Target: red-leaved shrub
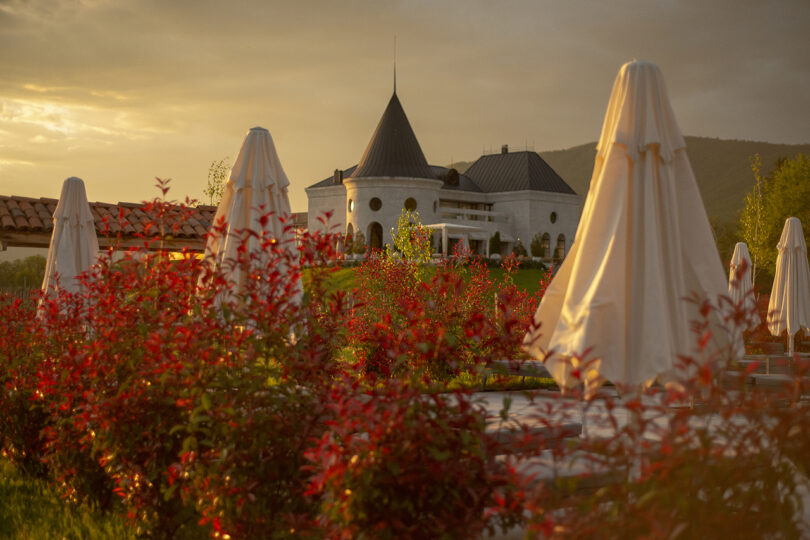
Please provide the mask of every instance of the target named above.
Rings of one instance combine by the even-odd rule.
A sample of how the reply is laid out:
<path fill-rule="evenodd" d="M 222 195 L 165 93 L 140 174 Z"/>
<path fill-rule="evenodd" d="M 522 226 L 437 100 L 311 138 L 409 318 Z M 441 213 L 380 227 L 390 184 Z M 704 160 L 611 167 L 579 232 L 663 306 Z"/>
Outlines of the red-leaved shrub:
<path fill-rule="evenodd" d="M 473 378 L 494 360 L 524 361 L 521 344 L 550 273 L 534 296 L 513 285 L 514 259 L 506 259 L 504 279 L 495 282 L 480 261 L 458 257 L 430 266 L 404 258 L 374 254 L 357 269 L 358 285 L 351 291 L 331 291 L 329 277 L 337 262 L 337 235 L 304 232 L 293 247 L 245 230 L 262 247 L 259 255 L 242 248 L 236 266 L 247 278 L 245 288 L 235 291 L 224 270 L 212 268 L 190 253 L 170 255 L 161 249 L 187 216 L 188 206 L 158 199 L 146 207 L 151 216 L 140 250 L 108 250 L 82 279 L 81 291 L 25 300 L 0 297 L 0 451 L 22 471 L 48 478 L 69 499 L 126 514 L 147 538 L 359 537 L 372 538 L 471 537 L 516 525 L 548 538 L 598 538 L 797 537 L 809 534 L 802 514 L 810 464 L 807 360 L 794 356 L 783 379 L 754 377 L 762 362 L 739 362 L 729 349 L 712 349 L 716 331 L 740 332 L 739 327 L 753 316 L 740 306 L 715 306 L 695 296 L 694 351 L 678 360 L 679 370 L 650 388 L 601 387 L 595 392 L 531 392 L 506 395 L 500 415 L 484 407 L 482 397 L 448 387 L 459 378 Z M 302 301 L 296 301 L 304 272 L 308 275 Z M 575 422 L 582 422 L 582 436 L 573 436 Z M 721 328 L 708 323 L 712 316 L 724 320 Z M 513 415 L 509 403 L 521 401 L 520 411 Z"/>

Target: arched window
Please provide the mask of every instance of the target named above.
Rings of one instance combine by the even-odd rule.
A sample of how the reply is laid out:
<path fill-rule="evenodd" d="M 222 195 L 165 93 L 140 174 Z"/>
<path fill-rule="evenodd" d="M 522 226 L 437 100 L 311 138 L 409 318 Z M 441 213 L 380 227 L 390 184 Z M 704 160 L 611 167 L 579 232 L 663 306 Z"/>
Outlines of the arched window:
<path fill-rule="evenodd" d="M 354 234 L 354 231 L 353 226 L 350 222 L 347 227 L 346 236 L 347 242 L 351 242 L 353 238 Z"/>
<path fill-rule="evenodd" d="M 377 222 L 373 222 L 369 225 L 368 232 L 368 239 L 369 237 L 368 247 L 372 249 L 382 249 L 382 229 L 381 225 Z"/>
<path fill-rule="evenodd" d="M 557 239 L 557 242 L 554 254 L 554 259 L 557 261 L 562 261 L 565 257 L 566 253 L 565 238 L 563 234 L 560 234 Z"/>
<path fill-rule="evenodd" d="M 550 244 L 550 235 L 547 233 L 543 233 L 541 241 L 541 251 L 542 255 L 541 255 L 544 259 L 548 259 L 551 253 Z"/>

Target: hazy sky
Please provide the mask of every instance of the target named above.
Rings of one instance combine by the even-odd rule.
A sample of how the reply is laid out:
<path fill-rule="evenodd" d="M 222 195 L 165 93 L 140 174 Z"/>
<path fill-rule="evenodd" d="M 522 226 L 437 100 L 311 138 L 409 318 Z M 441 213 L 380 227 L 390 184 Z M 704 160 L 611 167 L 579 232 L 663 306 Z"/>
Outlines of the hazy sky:
<path fill-rule="evenodd" d="M 634 58 L 656 61 L 664 73 L 680 127 L 685 134 L 787 143 L 810 143 L 810 1 L 689 0 L 677 1 L 343 0 L 306 1 L 244 0 L 0 0 L 0 194 L 57 197 L 66 176 L 83 177 L 91 201 L 139 201 L 156 196 L 153 177 L 173 178 L 173 198 L 202 197 L 210 162 L 235 156 L 249 127 L 260 125 L 270 130 L 291 183 L 292 210 L 306 211 L 305 187 L 358 161 L 392 93 L 393 36 L 397 35 L 397 92 L 430 164 L 473 159 L 506 143 L 513 148 L 562 149 L 597 139 L 613 79 L 622 62 Z"/>

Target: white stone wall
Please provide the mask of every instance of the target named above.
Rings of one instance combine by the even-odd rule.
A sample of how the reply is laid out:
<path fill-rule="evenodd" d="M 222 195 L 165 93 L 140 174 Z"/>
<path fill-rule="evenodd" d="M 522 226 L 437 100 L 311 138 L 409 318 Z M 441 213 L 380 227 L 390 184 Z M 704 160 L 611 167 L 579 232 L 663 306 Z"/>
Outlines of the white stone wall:
<path fill-rule="evenodd" d="M 423 224 L 435 223 L 434 201 L 438 204 L 441 181 L 429 179 L 393 177 L 371 177 L 369 178 L 351 178 L 343 180 L 346 190 L 346 205 L 348 209 L 349 200 L 354 202 L 354 210 L 346 215 L 347 222 L 352 224 L 355 231 L 361 230 L 366 238 L 366 243 L 370 242 L 369 226 L 375 221 L 382 226 L 382 245 L 392 243 L 391 229 L 396 227 L 397 222 L 407 198 L 414 198 L 417 204 L 416 210 Z M 382 202 L 380 209 L 375 211 L 370 208 L 369 203 L 375 196 Z"/>
<path fill-rule="evenodd" d="M 314 232 L 318 231 L 345 234 L 346 230 L 346 189 L 344 185 L 331 185 L 324 187 L 306 189 L 308 200 L 307 227 L 309 231 Z M 324 227 L 319 218 L 329 211 L 333 212 L 328 224 L 328 231 Z"/>
<path fill-rule="evenodd" d="M 457 215 L 455 219 L 449 219 L 441 215 L 441 210 L 436 220 L 443 223 L 454 223 L 483 229 L 487 242 L 496 232 L 500 232 L 502 238 L 514 237 L 514 221 L 512 215 L 508 214 L 491 216 L 493 220 L 485 219 L 465 219 Z M 453 190 L 440 190 L 440 198 L 447 201 L 474 203 L 482 203 L 487 204 L 492 202 L 487 194 L 480 192 L 473 192 Z M 493 208 L 493 213 L 499 211 Z M 457 210 L 460 212 L 466 212 L 463 210 Z"/>
<path fill-rule="evenodd" d="M 584 200 L 583 196 L 550 192 L 530 191 L 524 191 L 489 194 L 493 203 L 493 210 L 504 212 L 513 216 L 513 220 L 516 239 L 519 238 L 528 251 L 532 240 L 536 234 L 548 233 L 550 237 L 550 248 L 552 253 L 556 247 L 558 237 L 561 233 L 565 238 L 565 251 L 567 255 L 574 240 Z M 552 212 L 556 213 L 556 221 L 552 223 L 550 217 Z"/>
<path fill-rule="evenodd" d="M 504 241 L 504 252 L 514 246 L 507 239 L 521 240 L 528 252 L 533 237 L 539 233 L 548 233 L 550 237 L 549 246 L 553 254 L 559 234 L 564 235 L 566 255 L 573 243 L 584 201 L 584 196 L 532 190 L 489 194 L 440 189 L 443 184 L 439 180 L 393 177 L 345 178 L 343 184 L 307 189 L 308 201 L 308 227 L 311 231 L 324 230 L 317 218 L 326 211 L 334 212 L 329 224 L 332 232 L 346 233 L 348 224 L 352 224 L 354 231 L 362 231 L 368 244 L 370 240 L 369 227 L 374 221 L 381 224 L 383 245 L 392 242 L 391 229 L 395 227 L 406 199 L 415 198 L 421 222 L 426 225 L 446 222 L 478 227 L 485 230 L 488 238 L 499 230 Z M 456 219 L 442 219 L 438 199 L 494 204 L 491 211 L 503 213 L 506 217 L 491 221 Z M 382 204 L 379 210 L 372 211 L 368 203 L 375 197 L 379 198 Z M 551 212 L 558 214 L 555 223 L 550 223 Z M 354 211 L 348 212 L 349 201 L 354 201 Z"/>

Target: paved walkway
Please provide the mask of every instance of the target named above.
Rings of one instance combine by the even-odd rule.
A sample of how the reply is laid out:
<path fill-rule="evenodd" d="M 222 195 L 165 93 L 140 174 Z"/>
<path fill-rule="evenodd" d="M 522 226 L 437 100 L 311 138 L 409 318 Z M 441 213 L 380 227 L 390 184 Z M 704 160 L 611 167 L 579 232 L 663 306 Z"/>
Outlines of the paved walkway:
<path fill-rule="evenodd" d="M 496 392 L 476 392 L 475 397 L 483 402 L 488 414 L 488 430 L 507 430 L 517 422 L 533 428 L 541 428 L 547 424 L 574 423 L 582 423 L 582 431 L 578 438 L 610 438 L 616 434 L 616 430 L 608 420 L 609 415 L 604 405 L 604 400 L 595 400 L 586 411 L 585 403 L 562 397 L 557 393 L 546 391 L 522 391 Z M 800 509 L 806 529 L 806 537 L 810 537 L 810 487 L 805 479 L 800 490 L 804 507 Z M 615 407 L 611 413 L 619 429 L 627 425 L 629 416 L 628 411 L 614 392 Z M 690 419 L 690 423 L 697 427 L 719 425 L 723 420 L 716 414 L 700 414 Z M 525 530 L 503 531 L 491 538 L 502 539 L 524 538 Z M 544 476 L 543 467 L 548 465 L 550 471 L 550 465 L 544 464 L 540 455 L 539 465 L 531 470 Z M 571 473 L 583 472 L 584 464 L 567 469 Z M 507 401 L 509 405 L 507 420 L 504 420 L 501 413 Z M 664 416 L 656 419 L 656 423 L 666 425 L 668 417 Z M 655 439 L 654 433 L 646 433 L 645 438 Z M 645 398 L 650 405 L 654 405 L 653 398 Z M 731 418 L 731 422 L 742 421 L 742 418 Z M 554 465 L 559 472 L 560 463 Z"/>

